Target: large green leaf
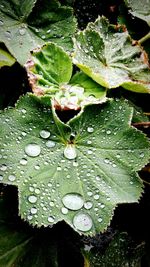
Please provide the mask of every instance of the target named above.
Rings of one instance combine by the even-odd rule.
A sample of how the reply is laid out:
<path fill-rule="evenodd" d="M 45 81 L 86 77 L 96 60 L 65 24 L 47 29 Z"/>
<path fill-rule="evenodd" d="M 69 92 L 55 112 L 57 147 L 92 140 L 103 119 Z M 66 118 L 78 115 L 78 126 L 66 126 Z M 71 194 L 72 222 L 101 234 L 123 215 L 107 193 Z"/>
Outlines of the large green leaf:
<path fill-rule="evenodd" d="M 150 27 L 150 0 L 141 0 L 143 1 L 137 0 L 125 0 L 126 5 L 130 8 L 130 13 L 134 16 L 139 18 L 147 22 L 147 23 Z"/>
<path fill-rule="evenodd" d="M 102 103 L 106 101 L 106 89 L 94 81 L 89 77 L 83 73 L 77 73 L 71 78 L 73 69 L 71 60 L 67 53 L 61 48 L 52 43 L 48 43 L 40 49 L 33 51 L 31 58 L 25 65 L 28 75 L 29 82 L 31 86 L 33 93 L 39 97 L 43 101 L 50 105 L 51 98 L 53 98 L 58 109 L 79 109 L 84 106 L 90 104 L 94 104 Z"/>
<path fill-rule="evenodd" d="M 149 65 L 147 59 L 146 53 L 142 50 L 140 46 L 131 44 L 133 43 L 128 33 L 124 28 L 117 26 L 109 24 L 108 20 L 103 17 L 99 17 L 95 23 L 89 23 L 88 27 L 83 32 L 79 32 L 74 39 L 74 44 L 75 50 L 73 58 L 73 62 L 84 72 L 97 82 L 103 86 L 110 88 L 115 88 L 121 86 L 127 89 L 132 91 L 145 93 L 150 91 L 150 72 Z"/>
<path fill-rule="evenodd" d="M 131 202 L 137 202 L 142 192 L 142 183 L 136 172 L 140 169 L 148 162 L 149 154 L 149 144 L 143 133 L 129 126 L 132 115 L 132 109 L 125 102 L 119 101 L 113 101 L 104 105 L 103 109 L 98 105 L 88 106 L 75 117 L 66 124 L 60 121 L 55 112 L 50 109 L 45 109 L 36 98 L 35 96 L 29 95 L 21 98 L 15 109 L 11 108 L 1 113 L 0 141 L 1 145 L 1 165 L 0 178 L 3 183 L 15 185 L 18 187 L 19 202 L 19 212 L 22 218 L 29 221 L 33 225 L 43 226 L 53 225 L 59 221 L 64 220 L 76 230 L 81 233 L 92 234 L 104 230 L 108 225 L 113 214 L 113 210 L 118 203 Z"/>
<path fill-rule="evenodd" d="M 56 42 L 67 50 L 72 50 L 72 42 L 71 38 L 74 33 L 76 26 L 76 22 L 73 16 L 72 10 L 70 7 L 60 6 L 59 2 L 55 0 L 47 1 L 49 0 L 39 1 L 31 0 L 33 1 L 26 0 L 22 1 L 12 0 L 1 0 L 0 11 L 0 41 L 4 42 L 7 47 L 13 56 L 17 59 L 19 63 L 24 64 L 30 55 L 30 51 L 48 41 Z"/>

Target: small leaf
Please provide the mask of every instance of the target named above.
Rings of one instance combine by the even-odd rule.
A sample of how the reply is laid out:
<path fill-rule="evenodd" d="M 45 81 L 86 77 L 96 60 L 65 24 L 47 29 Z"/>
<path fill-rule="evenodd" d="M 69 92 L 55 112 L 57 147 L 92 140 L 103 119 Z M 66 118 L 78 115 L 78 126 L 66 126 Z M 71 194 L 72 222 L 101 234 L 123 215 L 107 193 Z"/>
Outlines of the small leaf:
<path fill-rule="evenodd" d="M 141 0 L 143 1 L 137 0 L 125 0 L 126 5 L 130 8 L 130 13 L 134 16 L 139 18 L 147 22 L 147 23 L 150 27 L 150 0 Z"/>
<path fill-rule="evenodd" d="M 51 41 L 58 44 L 68 51 L 72 50 L 72 42 L 71 38 L 74 33 L 76 26 L 76 21 L 73 15 L 72 9 L 69 7 L 61 6 L 59 2 L 55 0 L 47 1 L 49 0 L 39 1 L 32 0 L 32 1 L 27 0 L 21 1 L 22 0 L 16 1 L 6 0 L 2 0 L 0 7 L 0 18 L 1 16 L 0 25 L 0 41 L 4 42 L 6 46 L 14 57 L 17 59 L 20 64 L 24 64 L 29 57 L 30 51 L 37 47 L 43 45 L 46 41 Z"/>
<path fill-rule="evenodd" d="M 11 66 L 15 63 L 15 59 L 9 54 L 11 53 L 9 53 L 3 49 L 0 48 L 0 67 L 7 66 Z"/>
<path fill-rule="evenodd" d="M 74 75 L 71 80 L 72 72 L 72 62 L 70 58 L 66 52 L 61 48 L 52 43 L 48 43 L 40 49 L 36 49 L 32 54 L 31 58 L 25 65 L 28 74 L 29 82 L 31 86 L 33 93 L 40 98 L 42 102 L 50 104 L 50 98 L 54 99 L 54 104 L 57 109 L 66 110 L 72 109 L 77 110 L 87 105 L 92 104 L 96 104 L 106 102 L 106 89 L 101 86 L 95 82 L 93 80 L 83 73 L 78 73 Z"/>
<path fill-rule="evenodd" d="M 84 72 L 94 80 L 98 83 L 105 87 L 110 88 L 115 88 L 121 86 L 129 90 L 143 93 L 150 92 L 150 70 L 148 62 L 146 53 L 142 50 L 140 46 L 131 44 L 133 43 L 128 33 L 124 28 L 117 26 L 109 24 L 108 20 L 103 17 L 99 17 L 95 23 L 89 23 L 88 27 L 83 32 L 79 32 L 74 39 L 74 44 L 75 50 L 73 58 L 73 62 Z"/>
<path fill-rule="evenodd" d="M 136 172 L 142 168 L 148 161 L 149 157 L 149 144 L 144 134 L 136 129 L 129 126 L 132 115 L 132 110 L 124 101 L 116 101 L 108 102 L 102 109 L 102 105 L 96 105 L 88 106 L 75 117 L 66 124 L 60 121 L 53 109 L 53 115 L 51 109 L 45 109 L 36 98 L 30 95 L 21 98 L 15 109 L 11 108 L 1 113 L 0 139 L 2 156 L 1 160 L 0 178 L 3 183 L 15 185 L 18 187 L 19 202 L 19 212 L 22 218 L 28 221 L 33 225 L 43 226 L 53 225 L 59 221 L 64 220 L 76 230 L 80 233 L 91 234 L 104 230 L 108 226 L 113 214 L 113 210 L 118 203 L 133 202 L 137 202 L 142 192 L 142 182 L 139 178 Z"/>

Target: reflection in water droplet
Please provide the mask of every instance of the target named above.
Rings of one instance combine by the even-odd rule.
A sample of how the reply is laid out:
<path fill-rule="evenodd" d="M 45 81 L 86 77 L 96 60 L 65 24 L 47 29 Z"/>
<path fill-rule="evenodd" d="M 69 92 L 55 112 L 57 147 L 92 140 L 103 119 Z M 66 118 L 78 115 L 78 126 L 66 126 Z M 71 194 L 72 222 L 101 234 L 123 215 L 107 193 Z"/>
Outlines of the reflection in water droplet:
<path fill-rule="evenodd" d="M 44 139 L 45 139 L 49 138 L 50 134 L 50 132 L 46 130 L 41 130 L 40 132 L 40 136 Z"/>
<path fill-rule="evenodd" d="M 94 128 L 92 127 L 88 127 L 87 130 L 87 132 L 91 133 L 94 132 Z"/>
<path fill-rule="evenodd" d="M 56 143 L 53 141 L 50 140 L 46 142 L 46 146 L 49 148 L 51 148 L 55 147 Z"/>
<path fill-rule="evenodd" d="M 54 218 L 51 216 L 48 217 L 48 222 L 53 223 L 54 222 Z"/>
<path fill-rule="evenodd" d="M 37 209 L 33 207 L 32 207 L 30 211 L 32 215 L 33 214 L 36 214 L 37 213 Z"/>
<path fill-rule="evenodd" d="M 91 217 L 88 215 L 84 213 L 80 213 L 76 215 L 75 215 L 73 219 L 73 223 L 75 227 L 76 228 L 81 231 L 85 232 L 90 230 L 91 229 L 93 224 L 92 221 Z"/>
<path fill-rule="evenodd" d="M 28 156 L 32 157 L 36 157 L 39 156 L 39 155 L 41 151 L 41 149 L 39 145 L 35 144 L 28 144 L 25 148 L 25 152 Z"/>
<path fill-rule="evenodd" d="M 76 150 L 74 145 L 70 144 L 69 144 L 65 147 L 64 151 L 64 155 L 66 158 L 71 160 L 76 158 L 77 156 Z"/>
<path fill-rule="evenodd" d="M 36 203 L 37 201 L 37 197 L 33 195 L 30 195 L 28 198 L 28 199 L 30 203 Z"/>
<path fill-rule="evenodd" d="M 15 175 L 9 175 L 8 178 L 9 181 L 15 181 L 16 177 Z"/>
<path fill-rule="evenodd" d="M 91 209 L 93 205 L 93 203 L 89 201 L 88 201 L 84 203 L 84 208 L 87 209 Z"/>
<path fill-rule="evenodd" d="M 63 214 L 67 214 L 68 213 L 68 209 L 64 207 L 63 208 L 62 206 L 61 211 Z"/>
<path fill-rule="evenodd" d="M 20 164 L 22 165 L 26 165 L 27 164 L 27 160 L 23 158 L 23 159 L 20 160 Z"/>
<path fill-rule="evenodd" d="M 68 193 L 70 194 L 66 194 L 62 199 L 62 201 L 65 207 L 71 210 L 78 210 L 82 208 L 84 203 L 82 196 L 78 194 L 74 193 Z"/>

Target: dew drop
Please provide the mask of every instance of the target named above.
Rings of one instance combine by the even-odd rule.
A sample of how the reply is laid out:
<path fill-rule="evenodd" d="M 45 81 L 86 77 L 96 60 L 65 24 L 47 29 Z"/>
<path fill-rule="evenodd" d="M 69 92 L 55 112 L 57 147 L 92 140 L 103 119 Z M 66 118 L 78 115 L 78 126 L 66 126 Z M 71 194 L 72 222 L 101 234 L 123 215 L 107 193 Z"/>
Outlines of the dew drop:
<path fill-rule="evenodd" d="M 85 232 L 89 231 L 92 227 L 93 223 L 92 224 L 92 220 L 90 216 L 84 213 L 78 213 L 80 214 L 75 215 L 73 219 L 73 223 L 75 227 L 76 228 L 81 231 Z"/>
<path fill-rule="evenodd" d="M 68 209 L 64 207 L 63 208 L 62 206 L 61 211 L 64 215 L 68 213 Z"/>
<path fill-rule="evenodd" d="M 50 132 L 46 130 L 41 130 L 40 132 L 40 136 L 44 139 L 46 139 L 50 137 Z"/>
<path fill-rule="evenodd" d="M 111 130 L 107 130 L 106 132 L 109 136 L 111 134 Z"/>
<path fill-rule="evenodd" d="M 76 158 L 77 156 L 76 150 L 74 146 L 75 145 L 68 144 L 64 150 L 64 155 L 66 158 L 71 160 Z"/>
<path fill-rule="evenodd" d="M 0 21 L 0 25 L 1 27 L 4 23 L 1 19 Z"/>
<path fill-rule="evenodd" d="M 21 36 L 25 35 L 26 31 L 26 29 L 25 28 L 21 28 L 19 29 L 19 33 Z"/>
<path fill-rule="evenodd" d="M 54 218 L 51 216 L 48 217 L 48 222 L 53 223 L 54 222 Z"/>
<path fill-rule="evenodd" d="M 78 162 L 74 161 L 73 164 L 74 167 L 77 167 L 78 166 Z"/>
<path fill-rule="evenodd" d="M 37 201 L 37 197 L 33 195 L 30 195 L 28 198 L 28 199 L 30 203 L 36 203 Z"/>
<path fill-rule="evenodd" d="M 97 200 L 99 199 L 99 195 L 97 193 L 95 196 L 94 194 L 94 199 Z"/>
<path fill-rule="evenodd" d="M 33 214 L 36 214 L 37 213 L 37 209 L 34 207 L 32 207 L 30 211 L 32 215 Z"/>
<path fill-rule="evenodd" d="M 0 176 L 0 181 L 4 180 L 3 179 L 3 176 L 1 174 Z"/>
<path fill-rule="evenodd" d="M 144 152 L 140 153 L 139 157 L 140 155 L 140 158 L 142 158 L 144 157 L 144 153 L 142 153 Z"/>
<path fill-rule="evenodd" d="M 93 203 L 89 201 L 88 201 L 84 203 L 84 208 L 87 209 L 91 209 L 93 205 Z"/>
<path fill-rule="evenodd" d="M 40 194 L 40 189 L 38 188 L 36 188 L 35 191 L 36 194 Z"/>
<path fill-rule="evenodd" d="M 82 208 L 84 203 L 82 196 L 78 194 L 74 193 L 68 193 L 70 194 L 66 194 L 62 199 L 62 201 L 65 207 L 71 210 L 78 210 Z"/>
<path fill-rule="evenodd" d="M 103 219 L 102 218 L 98 218 L 98 222 L 102 222 Z"/>
<path fill-rule="evenodd" d="M 0 170 L 2 171 L 6 171 L 7 169 L 7 167 L 4 163 L 2 166 L 1 164 Z"/>
<path fill-rule="evenodd" d="M 94 132 L 94 128 L 92 127 L 88 127 L 87 130 L 87 132 L 92 133 Z"/>
<path fill-rule="evenodd" d="M 36 157 L 39 156 L 39 155 L 41 151 L 41 149 L 39 145 L 35 144 L 28 144 L 25 148 L 25 152 L 28 156 L 32 157 Z"/>
<path fill-rule="evenodd" d="M 16 177 L 15 175 L 9 175 L 8 178 L 9 181 L 15 181 Z"/>
<path fill-rule="evenodd" d="M 23 159 L 20 160 L 20 164 L 22 165 L 26 165 L 27 164 L 27 160 L 23 158 Z"/>
<path fill-rule="evenodd" d="M 56 143 L 53 141 L 50 140 L 46 142 L 46 146 L 49 148 L 51 148 L 55 147 Z"/>

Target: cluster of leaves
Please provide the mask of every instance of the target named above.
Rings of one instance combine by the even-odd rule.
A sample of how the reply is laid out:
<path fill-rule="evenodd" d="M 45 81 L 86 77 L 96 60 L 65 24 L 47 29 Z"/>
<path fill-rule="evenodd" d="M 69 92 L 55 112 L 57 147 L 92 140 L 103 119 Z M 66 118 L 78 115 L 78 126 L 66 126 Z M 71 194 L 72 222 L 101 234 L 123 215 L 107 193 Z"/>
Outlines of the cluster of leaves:
<path fill-rule="evenodd" d="M 148 139 L 143 133 L 132 126 L 133 121 L 149 120 L 132 103 L 119 96 L 115 99 L 112 92 L 126 89 L 136 93 L 150 93 L 150 72 L 148 56 L 141 44 L 144 40 L 148 39 L 149 34 L 138 42 L 132 39 L 125 25 L 113 25 L 104 16 L 99 16 L 95 22 L 90 22 L 82 32 L 77 29 L 77 20 L 73 14 L 73 1 L 65 1 L 66 6 L 62 5 L 57 1 L 39 0 L 25 1 L 2 0 L 0 4 L 0 41 L 4 43 L 0 50 L 0 66 L 12 66 L 16 61 L 25 68 L 28 79 L 32 92 L 20 97 L 14 108 L 8 108 L 1 112 L 1 128 L 0 132 L 1 150 L 0 183 L 16 186 L 18 190 L 19 216 L 33 226 L 52 226 L 60 221 L 64 221 L 80 234 L 91 235 L 106 230 L 113 216 L 116 206 L 120 203 L 127 203 L 138 202 L 143 191 L 143 183 L 137 172 L 148 163 L 150 156 Z M 149 23 L 149 10 L 146 4 L 139 8 L 135 1 L 125 1 L 131 14 Z M 33 242 L 31 237 L 26 236 L 21 239 L 20 256 L 25 245 Z M 65 111 L 73 111 L 77 114 L 65 121 Z M 13 259 L 11 254 L 9 259 L 8 267 L 18 259 L 18 253 Z M 105 266 L 109 260 L 103 256 L 98 264 Z M 0 255 L 1 266 L 7 260 Z M 110 247 L 110 254 L 115 255 L 111 251 L 116 246 L 112 243 Z M 91 266 L 99 266 L 91 259 Z M 120 253 L 117 263 L 119 267 L 121 258 Z M 126 254 L 122 264 L 126 264 Z M 57 262 L 54 266 L 58 266 Z"/>

